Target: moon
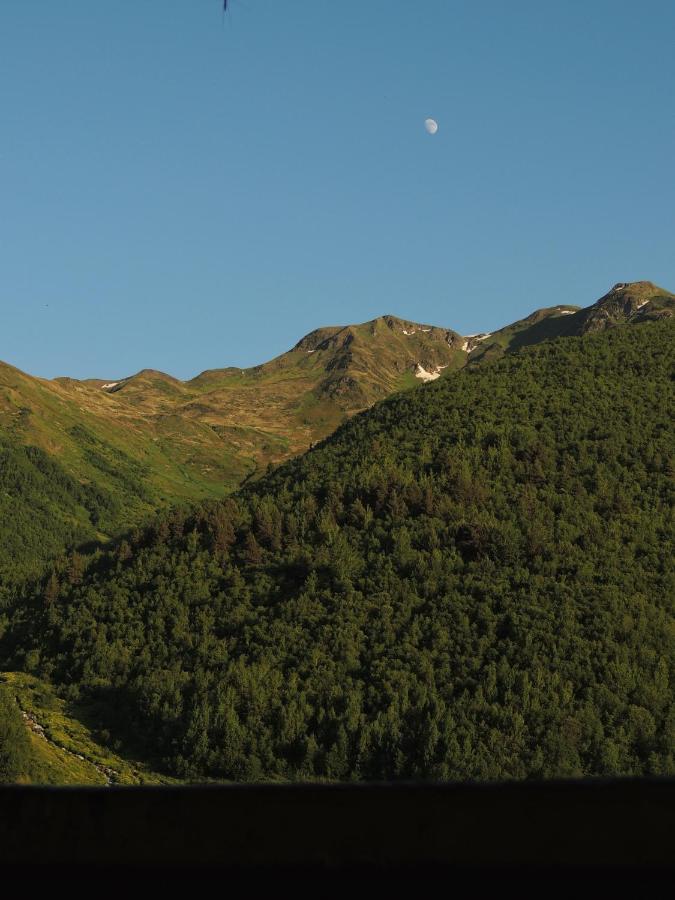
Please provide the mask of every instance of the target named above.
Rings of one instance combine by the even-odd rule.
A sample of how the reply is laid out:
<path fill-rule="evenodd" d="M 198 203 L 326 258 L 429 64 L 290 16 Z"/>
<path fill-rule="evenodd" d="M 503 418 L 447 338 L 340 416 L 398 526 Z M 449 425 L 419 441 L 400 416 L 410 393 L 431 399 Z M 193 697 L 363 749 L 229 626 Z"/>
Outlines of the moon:
<path fill-rule="evenodd" d="M 427 118 L 424 123 L 425 129 L 430 135 L 434 135 L 438 130 L 438 123 L 432 118 Z"/>

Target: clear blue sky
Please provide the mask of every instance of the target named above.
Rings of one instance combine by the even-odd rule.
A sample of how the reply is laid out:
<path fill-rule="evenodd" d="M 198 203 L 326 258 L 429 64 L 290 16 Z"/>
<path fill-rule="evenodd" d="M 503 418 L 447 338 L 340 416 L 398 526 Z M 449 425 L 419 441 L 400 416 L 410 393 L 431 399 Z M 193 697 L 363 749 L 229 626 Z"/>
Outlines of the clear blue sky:
<path fill-rule="evenodd" d="M 0 13 L 0 358 L 38 376 L 120 377 L 151 366 L 185 379 L 208 367 L 253 365 L 286 350 L 314 326 L 364 321 L 386 312 L 467 332 L 491 330 L 542 305 L 591 302 L 617 281 L 649 279 L 675 291 L 675 4 L 670 0 L 509 0 L 232 0 L 224 22 L 218 0 L 1 0 Z M 437 119 L 441 128 L 433 138 L 423 130 L 426 115 Z"/>

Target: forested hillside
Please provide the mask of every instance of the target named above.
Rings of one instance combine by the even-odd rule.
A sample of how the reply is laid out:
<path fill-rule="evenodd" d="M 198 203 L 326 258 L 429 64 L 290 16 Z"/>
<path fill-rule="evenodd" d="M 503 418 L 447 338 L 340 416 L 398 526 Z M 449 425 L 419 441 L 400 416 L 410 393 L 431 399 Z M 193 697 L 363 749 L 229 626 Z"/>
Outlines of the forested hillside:
<path fill-rule="evenodd" d="M 391 778 L 481 779 L 674 772 L 673 639 L 673 501 L 675 450 L 672 430 L 674 321 L 664 320 L 530 346 L 487 367 L 470 369 L 389 400 L 352 419 L 323 444 L 232 498 L 165 515 L 93 556 L 63 558 L 14 613 L 1 646 L 6 666 L 22 667 L 60 683 L 66 697 L 98 699 L 105 725 L 181 777 L 370 779 Z"/>

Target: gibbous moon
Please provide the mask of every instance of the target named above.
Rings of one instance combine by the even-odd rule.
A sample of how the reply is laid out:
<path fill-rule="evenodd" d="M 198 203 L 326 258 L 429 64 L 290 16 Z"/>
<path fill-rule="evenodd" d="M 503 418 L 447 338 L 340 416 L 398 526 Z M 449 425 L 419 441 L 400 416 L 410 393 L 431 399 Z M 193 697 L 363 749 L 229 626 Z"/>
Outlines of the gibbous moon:
<path fill-rule="evenodd" d="M 427 118 L 424 123 L 426 131 L 431 135 L 435 134 L 438 130 L 438 123 L 432 118 Z"/>

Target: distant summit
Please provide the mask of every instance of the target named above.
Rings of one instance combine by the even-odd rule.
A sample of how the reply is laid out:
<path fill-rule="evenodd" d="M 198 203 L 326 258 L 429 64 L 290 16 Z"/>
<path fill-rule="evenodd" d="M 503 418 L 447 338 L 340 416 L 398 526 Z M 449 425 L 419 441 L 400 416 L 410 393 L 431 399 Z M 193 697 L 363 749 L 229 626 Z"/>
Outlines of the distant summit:
<path fill-rule="evenodd" d="M 675 295 L 648 281 L 640 281 L 631 283 L 618 283 L 592 306 L 582 312 L 580 333 L 600 330 L 627 322 L 645 321 L 665 316 L 673 316 L 675 309 Z"/>
<path fill-rule="evenodd" d="M 469 364 L 475 365 L 517 350 L 525 346 L 560 337 L 577 336 L 623 324 L 633 324 L 675 314 L 675 295 L 648 281 L 641 281 L 632 283 L 619 282 L 591 306 L 583 308 L 573 305 L 561 305 L 536 310 L 527 317 L 486 336 L 481 336 L 480 345 L 470 344 Z"/>

